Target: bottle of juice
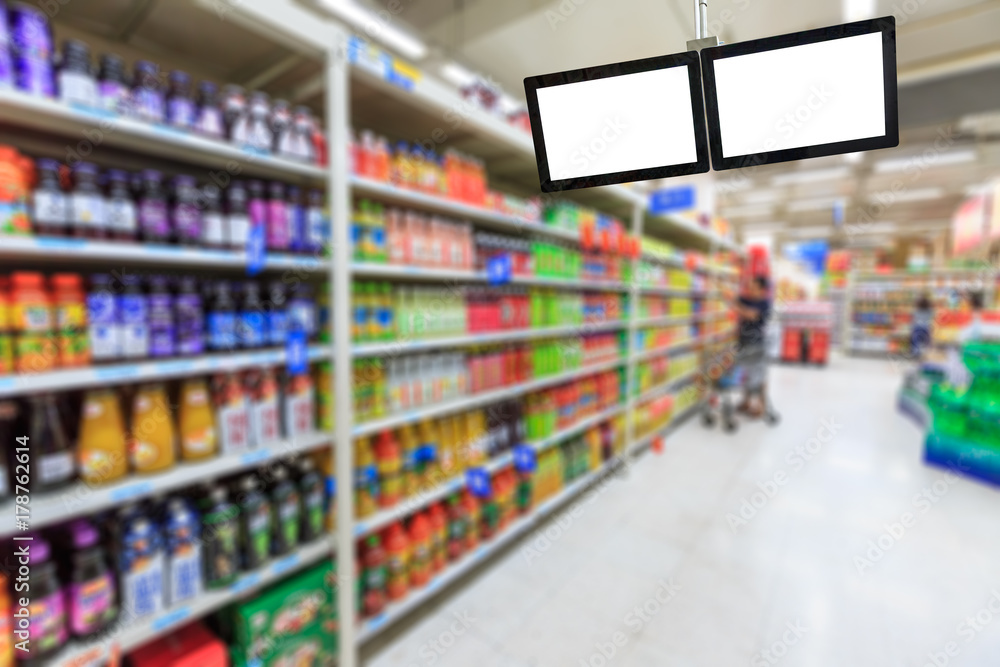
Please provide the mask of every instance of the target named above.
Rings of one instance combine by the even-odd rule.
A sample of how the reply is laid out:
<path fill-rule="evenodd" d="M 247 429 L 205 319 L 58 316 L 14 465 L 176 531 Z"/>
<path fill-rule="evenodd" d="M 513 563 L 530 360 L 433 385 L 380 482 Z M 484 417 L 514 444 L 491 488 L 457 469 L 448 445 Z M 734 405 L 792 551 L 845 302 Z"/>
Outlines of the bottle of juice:
<path fill-rule="evenodd" d="M 229 500 L 226 488 L 213 483 L 207 487 L 199 503 L 202 525 L 202 536 L 204 548 L 204 561 L 205 585 L 207 589 L 219 589 L 230 585 L 235 581 L 239 571 L 238 545 L 239 527 L 239 507 Z"/>
<path fill-rule="evenodd" d="M 290 478 L 288 470 L 283 466 L 277 466 L 273 472 L 273 482 L 269 493 L 272 512 L 272 524 L 274 528 L 272 543 L 272 555 L 279 556 L 287 554 L 296 548 L 300 540 L 301 514 L 301 505 L 298 488 Z"/>
<path fill-rule="evenodd" d="M 447 545 L 448 523 L 446 513 L 441 503 L 433 503 L 428 512 L 428 520 L 430 528 L 430 557 L 431 573 L 437 573 L 445 567 L 447 560 Z"/>
<path fill-rule="evenodd" d="M 248 445 L 251 449 L 269 446 L 280 439 L 280 421 L 278 405 L 278 383 L 273 368 L 256 368 L 245 372 L 242 378 L 244 392 L 247 398 L 248 420 Z"/>
<path fill-rule="evenodd" d="M 385 508 L 394 506 L 401 501 L 402 493 L 402 459 L 399 444 L 391 431 L 380 433 L 376 441 L 375 453 L 379 476 L 380 484 L 379 506 Z"/>
<path fill-rule="evenodd" d="M 251 474 L 240 479 L 237 485 L 236 499 L 240 510 L 240 550 L 243 569 L 249 571 L 255 570 L 263 566 L 269 558 L 272 538 L 272 510 L 268 498 L 261 490 L 261 485 L 256 476 Z"/>
<path fill-rule="evenodd" d="M 71 554 L 70 581 L 67 600 L 70 631 L 75 638 L 90 638 L 107 628 L 117 615 L 114 578 L 106 560 L 104 550 L 99 542 L 99 534 L 94 525 L 84 519 L 70 523 L 68 545 Z"/>
<path fill-rule="evenodd" d="M 419 461 L 420 453 L 416 436 L 411 425 L 407 424 L 399 428 L 399 440 L 402 459 L 402 497 L 409 498 L 415 496 L 419 491 L 422 480 L 422 468 Z M 420 426 L 424 428 L 425 424 L 423 421 Z"/>
<path fill-rule="evenodd" d="M 462 504 L 466 518 L 466 528 L 464 544 L 464 551 L 469 552 L 475 549 L 479 542 L 479 528 L 481 517 L 481 509 L 479 500 L 467 489 L 463 493 L 462 500 Z"/>
<path fill-rule="evenodd" d="M 296 465 L 296 471 L 298 490 L 301 506 L 300 515 L 301 519 L 300 536 L 300 542 L 305 543 L 319 539 L 323 533 L 324 519 L 326 509 L 325 482 L 317 470 L 315 462 L 311 457 L 307 456 L 299 460 Z"/>
<path fill-rule="evenodd" d="M 468 517 L 460 496 L 456 494 L 447 499 L 447 538 L 446 545 L 447 557 L 449 561 L 454 561 L 459 559 L 465 551 L 466 541 L 466 535 L 468 528 Z"/>
<path fill-rule="evenodd" d="M 16 369 L 18 373 L 43 372 L 55 367 L 58 359 L 58 347 L 53 336 L 53 321 L 50 295 L 45 288 L 42 275 L 34 272 L 14 272 L 11 277 L 11 293 L 12 313 L 15 347 L 15 361 Z"/>
<path fill-rule="evenodd" d="M 364 518 L 374 513 L 377 508 L 379 492 L 379 477 L 374 454 L 370 439 L 365 437 L 355 440 L 354 450 L 355 472 L 355 510 L 358 518 Z"/>
<path fill-rule="evenodd" d="M 371 534 L 362 541 L 360 560 L 362 567 L 361 579 L 362 599 L 362 616 L 369 617 L 379 614 L 384 609 L 386 602 L 386 555 L 382 545 L 380 537 L 376 534 Z"/>
<path fill-rule="evenodd" d="M 59 350 L 59 365 L 65 368 L 86 366 L 90 363 L 89 342 L 87 323 L 87 307 L 80 274 L 63 274 L 52 275 L 51 282 L 54 306 L 57 345 Z"/>
<path fill-rule="evenodd" d="M 167 569 L 166 602 L 167 606 L 176 605 L 199 596 L 203 589 L 202 573 L 203 563 L 201 532 L 201 518 L 189 500 L 180 496 L 173 496 L 165 503 L 162 521 L 165 552 L 168 565 Z"/>
<path fill-rule="evenodd" d="M 81 478 L 89 484 L 105 484 L 119 479 L 125 476 L 128 470 L 128 459 L 126 451 L 126 435 L 119 397 L 112 389 L 90 390 L 84 396 L 78 442 L 78 455 Z"/>
<path fill-rule="evenodd" d="M 438 449 L 435 453 L 435 459 L 434 464 L 436 468 L 435 473 L 443 479 L 448 479 L 458 474 L 459 470 L 457 458 L 457 448 L 455 419 L 449 415 L 440 420 L 439 430 L 440 434 L 440 441 Z"/>
<path fill-rule="evenodd" d="M 160 613 L 165 608 L 165 555 L 163 539 L 158 525 L 135 504 L 121 509 L 111 525 L 115 535 L 114 549 L 118 556 L 117 570 L 119 577 L 119 600 L 123 615 L 134 618 L 141 618 Z"/>
<path fill-rule="evenodd" d="M 181 387 L 179 424 L 181 457 L 186 461 L 200 460 L 214 456 L 217 450 L 217 440 L 215 419 L 206 380 L 201 378 L 186 379 Z"/>
<path fill-rule="evenodd" d="M 243 386 L 235 373 L 219 373 L 212 377 L 212 405 L 214 406 L 217 419 L 217 441 L 219 451 L 224 454 L 233 454 L 247 451 L 249 443 L 249 418 L 247 402 Z"/>
<path fill-rule="evenodd" d="M 431 524 L 426 514 L 422 512 L 417 514 L 410 520 L 409 529 L 410 556 L 409 565 L 409 587 L 414 588 L 419 588 L 427 584 L 430 578 L 431 570 Z"/>
<path fill-rule="evenodd" d="M 387 555 L 387 593 L 390 600 L 397 600 L 405 597 L 408 589 L 409 575 L 409 542 L 408 537 L 400 522 L 395 522 L 385 531 L 385 544 Z"/>
<path fill-rule="evenodd" d="M 76 478 L 77 467 L 74 458 L 73 442 L 69 436 L 63 412 L 55 395 L 46 394 L 29 396 L 28 428 L 30 455 L 30 462 L 34 468 L 29 480 L 29 488 L 33 491 L 45 491 L 57 489 L 70 483 Z M 16 403 L 11 402 L 3 412 L 11 419 L 10 424 L 17 424 L 18 408 Z M 10 435 L 24 434 L 18 427 L 18 432 Z M 6 442 L 14 442 L 12 438 Z"/>
<path fill-rule="evenodd" d="M 27 590 L 31 593 L 29 606 L 28 633 L 31 651 L 29 660 L 20 660 L 19 665 L 34 667 L 51 664 L 50 660 L 54 654 L 62 648 L 68 639 L 67 618 L 64 592 L 61 587 L 55 562 L 51 558 L 51 548 L 48 542 L 40 537 L 35 536 L 30 546 Z"/>
<path fill-rule="evenodd" d="M 128 447 L 130 460 L 133 470 L 142 473 L 160 472 L 175 465 L 177 436 L 165 386 L 159 383 L 140 387 L 136 392 L 132 402 L 130 439 Z"/>

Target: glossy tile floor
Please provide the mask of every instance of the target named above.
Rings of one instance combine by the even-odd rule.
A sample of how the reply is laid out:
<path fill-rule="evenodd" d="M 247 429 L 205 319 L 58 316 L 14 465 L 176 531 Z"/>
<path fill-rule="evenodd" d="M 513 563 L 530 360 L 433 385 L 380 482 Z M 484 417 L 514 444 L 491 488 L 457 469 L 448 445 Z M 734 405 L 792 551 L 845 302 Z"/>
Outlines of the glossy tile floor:
<path fill-rule="evenodd" d="M 899 377 L 887 361 L 835 359 L 826 370 L 772 367 L 772 395 L 784 421 L 773 429 L 758 423 L 743 425 L 735 436 L 705 430 L 695 419 L 668 440 L 664 453 L 641 456 L 624 478 L 611 480 L 597 494 L 517 546 L 417 618 L 365 660 L 374 667 L 441 665 L 448 667 L 561 667 L 646 666 L 711 667 L 780 665 L 789 667 L 1000 666 L 1000 491 L 921 464 L 921 433 L 893 408 Z"/>

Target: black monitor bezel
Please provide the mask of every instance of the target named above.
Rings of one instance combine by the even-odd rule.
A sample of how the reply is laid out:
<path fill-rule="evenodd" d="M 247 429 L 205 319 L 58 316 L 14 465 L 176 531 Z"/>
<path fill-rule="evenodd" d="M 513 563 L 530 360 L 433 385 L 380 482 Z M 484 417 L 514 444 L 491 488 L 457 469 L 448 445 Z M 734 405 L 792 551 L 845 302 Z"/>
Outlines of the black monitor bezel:
<path fill-rule="evenodd" d="M 703 49 L 701 55 L 707 118 L 713 170 L 719 171 L 855 152 L 895 147 L 899 145 L 898 106 L 895 37 L 895 17 L 889 16 L 878 18 Z M 715 71 L 715 60 L 881 32 L 883 39 L 883 74 L 885 109 L 885 134 L 881 136 L 727 157 L 723 157 L 723 151 Z"/>
<path fill-rule="evenodd" d="M 708 142 L 704 112 L 700 60 L 696 51 L 680 53 L 529 77 L 523 79 L 541 189 L 545 193 L 702 173 L 710 170 Z M 537 94 L 537 89 L 671 68 L 686 67 L 688 71 L 696 145 L 697 158 L 694 162 L 565 179 L 553 181 L 549 171 Z"/>

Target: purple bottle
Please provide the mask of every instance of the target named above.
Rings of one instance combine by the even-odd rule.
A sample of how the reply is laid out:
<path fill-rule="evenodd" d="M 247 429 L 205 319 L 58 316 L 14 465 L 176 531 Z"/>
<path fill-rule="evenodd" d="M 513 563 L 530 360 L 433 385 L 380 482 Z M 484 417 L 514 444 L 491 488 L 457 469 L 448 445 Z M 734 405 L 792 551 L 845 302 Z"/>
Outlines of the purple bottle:
<path fill-rule="evenodd" d="M 51 98 L 55 96 L 55 80 L 52 59 L 54 50 L 51 29 L 45 13 L 37 7 L 19 1 L 11 6 L 9 12 L 12 58 L 14 67 L 15 81 L 17 88 L 29 93 Z"/>
<path fill-rule="evenodd" d="M 152 358 L 164 358 L 176 356 L 176 335 L 174 299 L 170 291 L 168 278 L 161 276 L 154 276 L 150 281 L 148 300 L 149 330 L 150 340 L 149 353 Z"/>
<path fill-rule="evenodd" d="M 101 107 L 107 111 L 117 113 L 127 113 L 131 100 L 124 62 L 118 54 L 106 53 L 100 57 L 100 65 L 98 81 L 98 91 Z"/>
<path fill-rule="evenodd" d="M 188 74 L 180 70 L 172 70 L 169 76 L 170 89 L 166 108 L 167 124 L 183 129 L 192 129 L 195 121 L 195 107 L 191 89 L 191 80 Z"/>
<path fill-rule="evenodd" d="M 285 200 L 284 186 L 278 182 L 272 182 L 269 187 L 270 197 L 267 207 L 267 224 L 266 243 L 268 250 L 281 251 L 288 251 L 290 236 L 288 211 Z"/>
<path fill-rule="evenodd" d="M 162 174 L 155 170 L 144 170 L 141 174 L 141 180 L 138 199 L 138 213 L 139 229 L 143 240 L 158 243 L 168 243 L 171 239 L 171 229 L 168 215 L 166 198 L 162 189 Z"/>
<path fill-rule="evenodd" d="M 30 659 L 19 661 L 18 665 L 34 667 L 49 664 L 52 656 L 62 648 L 68 639 L 64 593 L 61 587 L 55 562 L 51 561 L 51 547 L 47 541 L 36 535 L 30 543 L 28 585 L 31 595 L 31 615 L 28 628 L 31 649 Z"/>
<path fill-rule="evenodd" d="M 268 225 L 268 206 L 265 197 L 265 191 L 263 183 L 257 180 L 252 180 L 247 183 L 248 195 L 247 211 L 249 218 L 249 229 L 263 228 L 266 232 Z"/>
<path fill-rule="evenodd" d="M 209 81 L 201 81 L 198 88 L 199 92 L 195 124 L 195 130 L 203 135 L 215 138 L 222 138 L 225 133 L 225 126 L 222 111 L 219 103 L 217 86 Z"/>
<path fill-rule="evenodd" d="M 114 619 L 117 612 L 115 602 L 115 582 L 106 560 L 104 551 L 100 544 L 98 530 L 88 520 L 77 520 L 69 525 L 69 545 L 72 553 L 67 600 L 70 631 L 75 638 L 90 638 L 104 630 Z"/>
<path fill-rule="evenodd" d="M 233 181 L 226 191 L 226 216 L 225 225 L 228 231 L 228 245 L 234 249 L 241 250 L 246 248 L 250 225 L 248 202 L 248 191 L 241 181 Z"/>
<path fill-rule="evenodd" d="M 185 175 L 178 175 L 173 179 L 172 188 L 171 227 L 178 243 L 185 245 L 196 245 L 200 243 L 202 238 L 202 220 L 199 205 L 200 194 L 194 177 Z"/>
<path fill-rule="evenodd" d="M 287 191 L 287 200 L 286 207 L 288 223 L 288 228 L 290 233 L 289 248 L 292 252 L 309 252 L 306 210 L 303 204 L 302 193 L 301 189 L 295 186 L 288 186 Z"/>
<path fill-rule="evenodd" d="M 150 61 L 140 60 L 135 63 L 132 92 L 133 102 L 130 115 L 151 123 L 163 123 L 165 118 L 165 101 L 159 78 L 159 67 Z"/>
<path fill-rule="evenodd" d="M 4 2 L 0 0 L 0 89 L 8 89 L 14 87 L 15 80 L 12 60 L 10 52 L 11 35 L 7 18 L 7 9 Z"/>
<path fill-rule="evenodd" d="M 191 276 L 185 276 L 180 283 L 179 292 L 174 301 L 175 305 L 176 341 L 177 353 L 182 356 L 191 356 L 203 354 L 205 348 L 204 323 L 204 312 L 203 301 L 197 279 Z"/>

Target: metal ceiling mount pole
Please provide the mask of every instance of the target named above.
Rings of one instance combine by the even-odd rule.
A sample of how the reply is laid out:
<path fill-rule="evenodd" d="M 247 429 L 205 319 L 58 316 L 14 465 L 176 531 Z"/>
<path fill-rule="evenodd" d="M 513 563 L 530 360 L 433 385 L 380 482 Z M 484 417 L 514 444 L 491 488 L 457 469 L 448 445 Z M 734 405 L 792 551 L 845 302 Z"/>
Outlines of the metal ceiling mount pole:
<path fill-rule="evenodd" d="M 708 0 L 694 0 L 695 39 L 687 41 L 687 50 L 699 51 L 703 48 L 718 46 L 720 43 L 718 37 L 709 35 L 709 29 L 707 12 L 708 8 Z"/>

